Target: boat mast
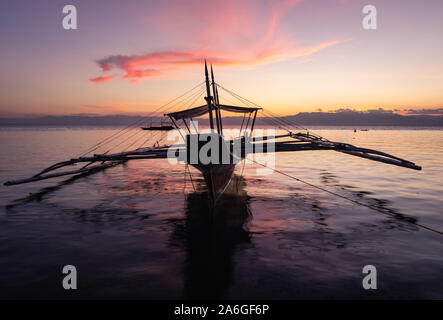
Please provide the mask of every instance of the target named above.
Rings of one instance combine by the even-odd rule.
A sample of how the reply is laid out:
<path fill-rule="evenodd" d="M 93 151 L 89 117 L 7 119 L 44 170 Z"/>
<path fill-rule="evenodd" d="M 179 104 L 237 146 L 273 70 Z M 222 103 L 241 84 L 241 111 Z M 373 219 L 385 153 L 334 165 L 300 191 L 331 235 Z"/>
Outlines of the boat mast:
<path fill-rule="evenodd" d="M 213 118 L 212 109 L 212 101 L 213 97 L 211 96 L 209 80 L 207 65 L 206 60 L 205 58 L 205 75 L 206 87 L 207 95 L 205 98 L 206 102 L 207 101 L 209 112 L 209 117 L 211 132 L 213 132 L 214 128 Z"/>
<path fill-rule="evenodd" d="M 218 89 L 219 88 L 215 87 L 215 94 L 216 100 L 219 119 L 220 127 L 220 133 L 222 137 L 223 135 L 223 129 L 221 113 L 219 106 L 219 100 Z"/>
<path fill-rule="evenodd" d="M 217 128 L 217 132 L 221 135 L 220 118 L 220 111 L 218 107 L 218 101 L 216 93 L 214 75 L 212 65 L 211 63 L 211 74 L 212 86 L 212 90 L 214 98 L 214 103 L 216 119 Z"/>

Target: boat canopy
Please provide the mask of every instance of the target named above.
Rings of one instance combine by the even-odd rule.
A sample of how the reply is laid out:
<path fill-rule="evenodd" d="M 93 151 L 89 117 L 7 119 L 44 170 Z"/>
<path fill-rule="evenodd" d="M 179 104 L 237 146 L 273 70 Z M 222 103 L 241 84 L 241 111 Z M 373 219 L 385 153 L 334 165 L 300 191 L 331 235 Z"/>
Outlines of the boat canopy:
<path fill-rule="evenodd" d="M 176 120 L 183 119 L 198 117 L 203 115 L 209 112 L 208 106 L 206 105 L 193 108 L 176 112 L 165 114 L 167 116 L 172 117 Z M 220 110 L 224 110 L 229 112 L 242 113 L 250 113 L 262 109 L 260 108 L 243 107 L 237 106 L 221 105 L 221 104 L 213 107 L 214 109 L 219 108 Z"/>

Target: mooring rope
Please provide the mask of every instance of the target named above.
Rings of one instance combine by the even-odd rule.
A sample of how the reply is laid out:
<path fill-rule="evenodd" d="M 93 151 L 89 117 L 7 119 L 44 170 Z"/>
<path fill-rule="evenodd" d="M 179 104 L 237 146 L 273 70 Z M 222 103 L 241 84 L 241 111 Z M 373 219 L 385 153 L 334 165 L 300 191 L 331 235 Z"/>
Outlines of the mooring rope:
<path fill-rule="evenodd" d="M 270 167 L 264 164 L 260 163 L 253 159 L 247 159 L 259 165 L 272 170 L 278 173 L 295 180 L 299 182 L 322 191 L 349 201 L 361 206 L 363 206 L 385 215 L 389 215 L 401 220 L 408 222 L 422 228 L 438 234 L 443 235 L 443 231 L 438 230 L 423 224 L 419 223 L 416 221 L 410 220 L 412 219 L 417 220 L 412 217 L 408 217 L 409 219 L 397 214 L 381 210 L 377 207 L 372 205 L 363 203 L 340 194 L 326 189 L 308 182 L 296 177 L 279 170 Z"/>
<path fill-rule="evenodd" d="M 195 193 L 196 189 L 194 185 L 194 183 L 191 172 L 190 171 L 189 166 L 190 165 L 186 164 L 185 169 L 185 187 L 186 185 L 186 173 L 188 173 L 190 178 L 190 180 L 194 191 Z"/>

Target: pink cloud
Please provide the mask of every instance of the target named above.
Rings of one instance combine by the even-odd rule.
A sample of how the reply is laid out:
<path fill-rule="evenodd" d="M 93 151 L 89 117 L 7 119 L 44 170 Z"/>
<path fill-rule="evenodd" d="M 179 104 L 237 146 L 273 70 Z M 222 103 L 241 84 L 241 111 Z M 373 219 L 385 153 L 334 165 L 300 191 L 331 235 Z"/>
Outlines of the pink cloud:
<path fill-rule="evenodd" d="M 180 40 L 176 42 L 183 42 L 181 50 L 167 50 L 155 51 L 140 55 L 113 55 L 101 59 L 96 62 L 104 73 L 114 70 L 123 71 L 122 79 L 128 79 L 133 83 L 140 79 L 153 77 L 190 66 L 199 65 L 206 59 L 210 62 L 219 66 L 231 67 L 245 65 L 257 65 L 282 61 L 307 56 L 343 41 L 338 40 L 326 41 L 308 46 L 297 46 L 294 40 L 285 37 L 285 32 L 279 28 L 279 23 L 283 16 L 296 6 L 302 0 L 276 0 L 264 2 L 253 0 L 215 0 L 211 1 L 195 0 L 177 0 L 158 16 L 157 27 L 172 36 Z M 92 82 L 100 82 L 113 79 L 103 76 Z"/>
<path fill-rule="evenodd" d="M 88 79 L 92 82 L 97 84 L 100 83 L 108 81 L 113 79 L 115 77 L 113 76 L 99 76 L 99 77 Z"/>

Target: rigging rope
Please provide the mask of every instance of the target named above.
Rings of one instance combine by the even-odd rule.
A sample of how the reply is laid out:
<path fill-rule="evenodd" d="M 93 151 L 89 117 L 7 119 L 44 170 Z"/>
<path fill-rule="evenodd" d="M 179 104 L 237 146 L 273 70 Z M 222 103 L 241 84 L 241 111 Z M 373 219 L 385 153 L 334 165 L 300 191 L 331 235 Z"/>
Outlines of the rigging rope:
<path fill-rule="evenodd" d="M 235 98 L 241 102 L 247 104 L 245 105 L 261 108 L 263 115 L 265 115 L 266 122 L 268 117 L 270 121 L 274 121 L 274 124 L 280 128 L 289 132 L 295 131 L 292 129 L 300 129 L 304 130 L 321 138 L 320 135 L 308 129 L 293 121 L 279 115 L 267 109 L 266 109 L 255 103 L 220 85 L 216 83 L 217 87 L 221 88 L 224 91 L 228 93 Z M 323 139 L 326 140 L 328 139 Z"/>
<path fill-rule="evenodd" d="M 144 131 L 136 131 L 136 132 L 129 137 L 129 138 L 124 140 L 117 144 L 118 145 L 113 146 L 105 152 L 105 154 L 109 153 L 112 149 L 113 150 L 117 147 L 121 145 L 129 139 L 142 132 Z"/>
<path fill-rule="evenodd" d="M 202 82 L 192 88 L 181 95 L 171 100 L 150 113 L 146 116 L 144 116 L 115 133 L 103 139 L 94 145 L 90 147 L 85 151 L 76 157 L 81 157 L 111 142 L 113 138 L 117 138 L 117 136 L 121 135 L 126 134 L 132 129 L 137 126 L 143 121 L 159 112 L 163 109 L 169 105 L 174 102 L 176 103 L 165 110 L 163 112 L 170 109 L 175 106 L 179 103 L 183 101 L 189 99 L 187 98 L 178 102 L 175 101 L 182 98 L 187 95 L 196 89 L 204 85 L 205 82 Z"/>
<path fill-rule="evenodd" d="M 192 94 L 192 95 L 185 99 L 179 102 L 182 103 L 188 102 L 192 99 L 193 99 L 190 103 L 190 104 L 185 107 L 186 109 L 192 107 L 195 103 L 207 89 L 204 88 L 200 90 Z M 160 134 L 161 138 L 157 142 L 165 140 L 166 137 L 162 135 L 165 132 L 159 131 L 154 133 L 151 131 L 149 136 L 145 139 L 143 143 L 136 148 L 138 149 L 144 146 L 149 141 Z M 144 136 L 134 142 L 125 149 L 126 150 L 142 139 L 146 137 L 147 136 Z M 167 110 L 178 104 L 178 102 L 171 107 L 167 109 Z"/>
<path fill-rule="evenodd" d="M 247 99 L 244 98 L 232 91 L 223 87 L 222 85 L 216 84 L 219 87 L 224 91 L 226 92 L 238 100 L 242 103 L 243 103 L 250 107 L 252 106 L 261 108 L 261 110 L 264 115 L 264 108 L 262 108 L 257 104 L 252 102 Z M 271 121 L 274 120 L 280 128 L 281 128 L 289 132 L 292 131 L 287 128 L 286 129 L 287 123 L 285 126 L 285 124 L 282 120 L 277 117 L 271 115 L 269 120 Z M 282 124 L 285 127 L 281 127 Z"/>
<path fill-rule="evenodd" d="M 176 105 L 180 103 L 180 104 L 184 104 L 192 100 L 190 104 L 185 107 L 189 108 L 194 105 L 194 104 L 198 99 L 204 93 L 205 89 L 203 89 L 194 93 L 188 97 L 181 101 L 176 103 L 172 106 L 162 112 L 164 112 L 170 109 Z M 164 131 L 159 131 L 154 133 L 151 131 L 149 136 L 144 141 L 137 149 L 142 147 L 143 146 L 149 141 L 159 136 L 160 134 L 160 139 L 156 141 L 159 145 L 159 142 L 165 140 L 166 136 L 163 136 Z M 145 135 L 136 140 L 132 143 L 126 147 L 125 151 L 127 150 L 141 140 L 147 136 Z M 128 141 L 132 136 L 127 139 Z"/>

